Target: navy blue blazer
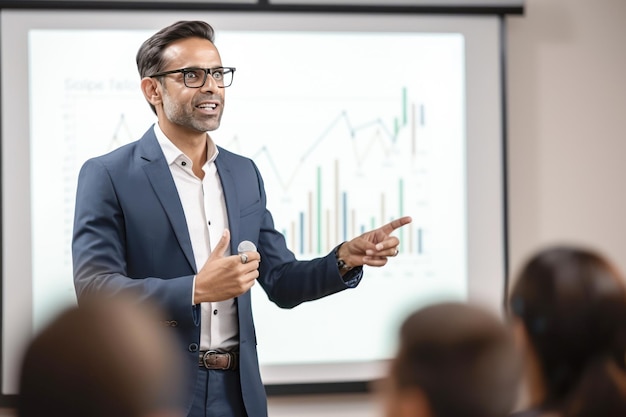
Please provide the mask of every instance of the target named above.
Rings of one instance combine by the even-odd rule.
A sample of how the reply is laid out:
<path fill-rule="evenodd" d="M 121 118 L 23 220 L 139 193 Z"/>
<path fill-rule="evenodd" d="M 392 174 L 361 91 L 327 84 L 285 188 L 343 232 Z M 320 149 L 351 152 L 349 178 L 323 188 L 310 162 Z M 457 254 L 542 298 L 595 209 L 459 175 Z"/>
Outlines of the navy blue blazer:
<path fill-rule="evenodd" d="M 79 301 L 88 294 L 101 291 L 112 293 L 130 290 L 137 292 L 139 298 L 155 302 L 164 309 L 168 323 L 183 343 L 189 375 L 186 393 L 193 393 L 198 370 L 198 349 L 200 334 L 200 308 L 191 304 L 193 279 L 201 265 L 196 265 L 183 209 L 169 167 L 151 127 L 141 139 L 102 156 L 88 160 L 81 169 L 78 180 L 72 248 L 75 287 Z M 220 148 L 215 162 L 223 188 L 231 237 L 231 253 L 237 253 L 236 245 L 244 239 L 255 243 L 261 256 L 258 281 L 272 302 L 283 308 L 291 308 L 303 302 L 320 298 L 357 285 L 362 274 L 358 274 L 353 281 L 345 283 L 339 273 L 333 253 L 308 261 L 298 261 L 286 245 L 283 235 L 275 230 L 272 217 L 266 206 L 266 198 L 262 177 L 253 161 Z M 259 372 L 250 293 L 246 293 L 236 298 L 239 324 L 240 374 L 244 404 L 250 417 L 267 417 L 266 395 Z M 193 400 L 185 398 L 184 408 L 188 411 Z"/>

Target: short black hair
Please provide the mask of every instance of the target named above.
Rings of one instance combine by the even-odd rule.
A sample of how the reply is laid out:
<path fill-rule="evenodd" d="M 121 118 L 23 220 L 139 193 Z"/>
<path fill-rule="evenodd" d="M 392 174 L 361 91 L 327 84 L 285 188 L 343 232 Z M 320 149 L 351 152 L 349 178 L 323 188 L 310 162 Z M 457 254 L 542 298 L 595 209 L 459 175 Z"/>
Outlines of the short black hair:
<path fill-rule="evenodd" d="M 214 44 L 215 32 L 211 25 L 203 21 L 179 21 L 160 30 L 143 42 L 138 51 L 136 57 L 137 67 L 141 78 L 162 71 L 165 64 L 163 61 L 163 51 L 172 43 L 179 40 L 195 37 L 205 39 Z M 150 103 L 151 110 L 156 114 L 156 108 Z"/>
<path fill-rule="evenodd" d="M 521 363 L 510 329 L 494 314 L 478 306 L 457 302 L 443 302 L 425 307 L 408 316 L 403 323 L 400 332 L 399 349 L 392 364 L 391 375 L 393 382 L 399 389 L 415 387 L 423 392 L 435 417 L 501 417 L 509 414 L 515 405 L 521 376 Z"/>

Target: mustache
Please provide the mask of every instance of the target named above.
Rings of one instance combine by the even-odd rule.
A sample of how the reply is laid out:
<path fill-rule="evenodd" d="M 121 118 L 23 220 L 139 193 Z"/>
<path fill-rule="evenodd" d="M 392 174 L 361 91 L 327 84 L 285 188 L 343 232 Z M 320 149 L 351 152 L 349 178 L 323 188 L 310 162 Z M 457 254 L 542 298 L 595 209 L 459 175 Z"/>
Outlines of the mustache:
<path fill-rule="evenodd" d="M 213 94 L 205 94 L 207 95 L 202 95 L 197 97 L 193 102 L 194 106 L 204 102 L 210 101 L 217 102 L 220 104 L 224 104 L 224 98 L 219 95 Z"/>

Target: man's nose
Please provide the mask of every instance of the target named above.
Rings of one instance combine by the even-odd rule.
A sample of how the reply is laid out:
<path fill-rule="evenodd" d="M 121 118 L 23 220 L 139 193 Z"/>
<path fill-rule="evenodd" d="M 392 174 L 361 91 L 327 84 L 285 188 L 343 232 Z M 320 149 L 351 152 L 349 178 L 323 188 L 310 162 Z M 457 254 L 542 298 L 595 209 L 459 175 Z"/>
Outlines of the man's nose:
<path fill-rule="evenodd" d="M 202 87 L 201 88 L 202 91 L 211 92 L 215 92 L 219 90 L 219 87 L 217 82 L 214 78 L 210 73 L 207 73 L 207 75 L 204 83 Z"/>

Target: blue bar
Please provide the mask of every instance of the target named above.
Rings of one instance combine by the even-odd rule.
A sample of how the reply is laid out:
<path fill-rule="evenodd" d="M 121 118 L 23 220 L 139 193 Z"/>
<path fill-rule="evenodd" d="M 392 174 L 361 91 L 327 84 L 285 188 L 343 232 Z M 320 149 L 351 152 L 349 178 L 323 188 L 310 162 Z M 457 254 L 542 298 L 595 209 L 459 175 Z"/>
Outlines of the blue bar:
<path fill-rule="evenodd" d="M 418 254 L 422 254 L 423 252 L 423 245 L 422 230 L 423 229 L 419 228 L 417 230 L 417 246 Z"/>
<path fill-rule="evenodd" d="M 344 190 L 344 192 L 342 192 L 342 205 L 341 209 L 342 217 L 342 241 L 346 241 L 348 240 L 347 235 L 347 225 L 348 221 L 347 216 L 347 194 Z"/>

